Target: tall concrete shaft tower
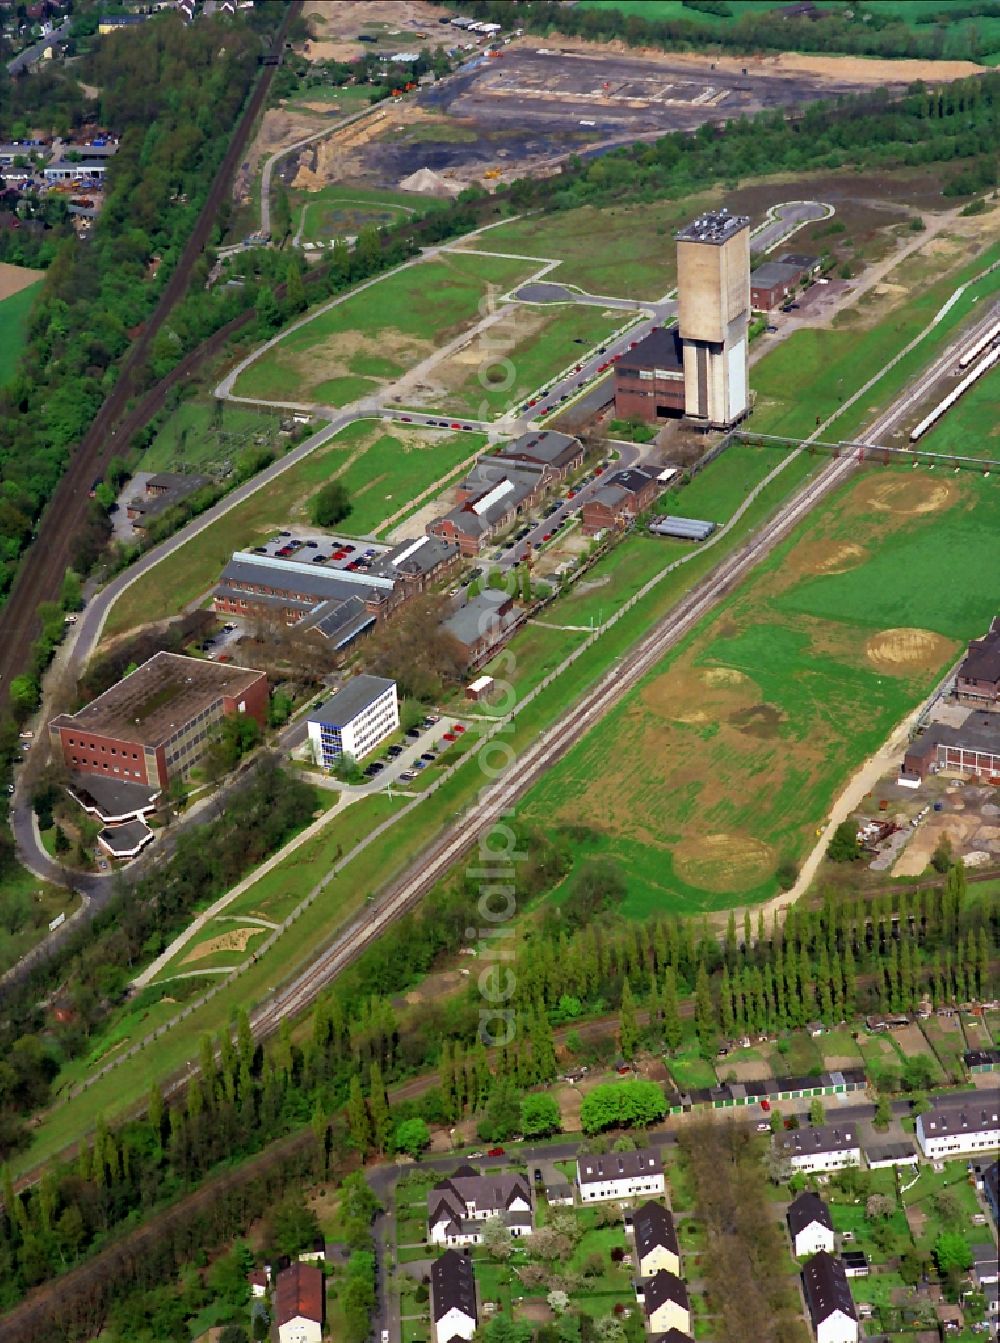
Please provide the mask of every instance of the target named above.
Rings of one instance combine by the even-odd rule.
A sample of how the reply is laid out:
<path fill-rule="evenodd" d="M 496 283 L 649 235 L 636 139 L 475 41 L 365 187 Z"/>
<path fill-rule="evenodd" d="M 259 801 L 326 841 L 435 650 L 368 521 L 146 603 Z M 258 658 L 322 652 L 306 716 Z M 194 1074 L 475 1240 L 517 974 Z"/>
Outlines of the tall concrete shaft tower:
<path fill-rule="evenodd" d="M 748 373 L 748 325 L 750 309 L 750 271 L 749 218 L 720 210 L 700 216 L 677 233 L 679 309 L 678 328 L 682 343 L 686 417 L 709 427 L 729 427 L 749 410 Z"/>

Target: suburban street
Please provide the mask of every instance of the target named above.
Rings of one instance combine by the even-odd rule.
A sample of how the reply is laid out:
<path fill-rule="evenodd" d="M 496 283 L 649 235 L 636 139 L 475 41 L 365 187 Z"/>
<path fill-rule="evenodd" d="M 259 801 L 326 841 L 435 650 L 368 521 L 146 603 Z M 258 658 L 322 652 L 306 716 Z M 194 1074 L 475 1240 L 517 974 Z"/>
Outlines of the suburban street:
<path fill-rule="evenodd" d="M 7 69 L 10 75 L 20 74 L 42 59 L 44 52 L 58 41 L 67 39 L 73 22 L 68 17 L 46 36 L 22 51 L 12 59 L 7 62 Z"/>

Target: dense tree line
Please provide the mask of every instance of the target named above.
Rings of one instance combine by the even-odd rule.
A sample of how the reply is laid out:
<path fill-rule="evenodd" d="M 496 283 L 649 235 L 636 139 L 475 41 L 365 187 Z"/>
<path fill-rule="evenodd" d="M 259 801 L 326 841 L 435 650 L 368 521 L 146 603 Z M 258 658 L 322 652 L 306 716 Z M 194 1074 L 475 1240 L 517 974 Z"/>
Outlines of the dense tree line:
<path fill-rule="evenodd" d="M 555 0 L 529 0 L 516 6 L 516 23 L 521 28 L 544 35 L 563 34 L 597 42 L 623 41 L 631 46 L 679 50 L 721 50 L 742 54 L 755 51 L 798 51 L 886 58 L 934 59 L 951 58 L 978 59 L 992 49 L 975 28 L 958 28 L 955 11 L 930 4 L 916 8 L 926 10 L 919 30 L 898 19 L 860 3 L 832 8 L 821 6 L 819 17 L 783 19 L 779 9 L 762 12 L 746 11 L 723 0 L 684 0 L 691 17 L 657 18 L 607 7 L 566 6 Z M 450 5 L 473 18 L 511 24 L 510 0 L 447 0 Z M 993 0 L 971 3 L 962 9 L 962 17 L 996 18 L 1000 8 Z M 720 17 L 739 15 L 731 22 L 706 24 L 698 18 L 698 11 Z"/>
<path fill-rule="evenodd" d="M 187 922 L 194 909 L 211 901 L 280 847 L 314 815 L 313 791 L 300 780 L 283 773 L 272 758 L 266 757 L 220 802 L 216 819 L 181 832 L 173 855 L 154 872 L 130 883 L 123 879 L 115 896 L 91 923 L 83 925 L 50 960 L 39 962 L 29 973 L 4 986 L 0 1041 L 11 1072 L 0 1071 L 0 1157 L 19 1150 L 30 1142 L 29 1116 L 46 1104 L 61 1062 L 87 1051 L 111 1011 L 122 1002 L 129 981 L 140 964 L 158 954 Z M 156 998 L 161 990 L 147 990 Z"/>
<path fill-rule="evenodd" d="M 0 592 L 9 586 L 20 551 L 60 476 L 76 441 L 82 436 L 114 381 L 117 361 L 153 307 L 195 221 L 257 69 L 261 40 L 246 21 L 221 25 L 211 21 L 185 26 L 177 16 L 166 16 L 143 25 L 127 39 L 102 40 L 77 68 L 80 77 L 100 90 L 93 111 L 97 124 L 120 133 L 120 146 L 108 169 L 105 205 L 88 241 L 67 235 L 57 248 L 30 320 L 27 345 L 17 375 L 0 396 L 0 475 L 5 522 L 0 529 Z M 37 110 L 31 102 L 40 95 L 33 76 L 11 83 L 4 72 L 0 93 L 0 123 L 7 139 L 14 119 L 59 118 L 54 102 L 61 76 L 46 76 Z M 70 79 L 66 117 L 78 125 L 83 115 Z"/>
<path fill-rule="evenodd" d="M 477 917 L 478 884 L 470 875 L 450 879 L 360 958 L 314 1009 L 310 1029 L 293 1037 L 289 1021 L 266 1048 L 253 1044 L 245 1014 L 232 1032 L 201 1041 L 200 1069 L 183 1098 L 166 1104 L 154 1089 L 145 1119 L 101 1129 L 74 1167 L 54 1164 L 46 1178 L 57 1195 L 43 1223 L 41 1186 L 26 1194 L 6 1236 L 10 1302 L 31 1285 L 84 1258 L 121 1224 L 199 1182 L 221 1162 L 252 1155 L 277 1138 L 311 1124 L 323 1151 L 330 1152 L 330 1116 L 343 1114 L 347 1141 L 360 1153 L 398 1151 L 400 1129 L 412 1118 L 449 1125 L 465 1114 L 478 1114 L 481 1137 L 499 1142 L 524 1129 L 523 1093 L 557 1075 L 553 1026 L 612 1011 L 618 1018 L 619 1047 L 628 1058 L 640 1044 L 676 1049 L 684 1035 L 680 1004 L 694 997 L 698 1037 L 712 1054 L 721 1036 L 756 1029 L 779 1033 L 817 1017 L 831 1023 L 878 1004 L 914 1005 L 925 991 L 938 1003 L 992 993 L 990 967 L 1000 940 L 1000 913 L 987 902 L 970 900 L 959 867 L 939 889 L 888 892 L 869 902 L 829 899 L 815 908 L 796 907 L 770 929 L 746 916 L 741 930 L 733 918 L 723 940 L 691 920 L 658 918 L 641 925 L 623 921 L 609 907 L 596 922 L 565 932 L 555 920 L 528 920 L 513 951 L 516 983 L 507 1003 L 510 1030 L 500 1033 L 495 1019 L 484 1039 L 482 975 L 492 973 L 487 958 L 465 992 L 435 996 L 401 1012 L 390 1000 L 430 972 L 440 955 L 462 948 Z M 525 904 L 563 879 L 579 836 L 560 835 L 555 843 L 521 827 L 517 847 L 528 855 L 518 869 L 518 896 Z M 649 1123 L 660 1111 L 648 1096 L 636 1094 L 634 1109 L 616 1117 L 599 1097 L 587 1122 L 594 1132 L 616 1122 Z M 419 1098 L 390 1108 L 387 1088 L 432 1067 L 438 1082 Z M 79 1180 L 113 1190 L 93 1213 L 94 1192 L 80 1189 Z M 64 1216 L 79 1232 L 68 1247 L 56 1231 Z M 640 1003 L 649 1021 L 638 1026 Z"/>

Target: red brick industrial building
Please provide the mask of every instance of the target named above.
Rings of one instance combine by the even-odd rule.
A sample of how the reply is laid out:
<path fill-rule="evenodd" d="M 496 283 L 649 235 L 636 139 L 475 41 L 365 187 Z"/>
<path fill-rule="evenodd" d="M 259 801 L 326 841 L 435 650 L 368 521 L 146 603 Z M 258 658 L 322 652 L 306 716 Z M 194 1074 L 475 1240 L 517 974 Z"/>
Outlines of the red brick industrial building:
<path fill-rule="evenodd" d="M 163 789 L 171 778 L 184 774 L 202 757 L 213 727 L 227 716 L 244 712 L 264 726 L 268 707 L 268 682 L 263 672 L 160 652 L 76 713 L 58 715 L 49 722 L 50 741 L 72 775 L 94 775 Z"/>
<path fill-rule="evenodd" d="M 988 632 L 982 639 L 970 642 L 967 655 L 956 676 L 955 695 L 956 699 L 975 708 L 1000 710 L 1000 617 L 995 617 Z"/>
<path fill-rule="evenodd" d="M 625 420 L 637 419 L 650 422 L 669 417 L 681 417 L 685 412 L 685 398 L 682 344 L 677 328 L 656 328 L 615 364 L 614 392 L 616 417 Z"/>
<path fill-rule="evenodd" d="M 615 473 L 606 483 L 582 508 L 582 529 L 585 535 L 593 535 L 609 528 L 626 526 L 637 516 L 652 506 L 664 488 L 660 472 L 647 467 L 637 466 Z"/>

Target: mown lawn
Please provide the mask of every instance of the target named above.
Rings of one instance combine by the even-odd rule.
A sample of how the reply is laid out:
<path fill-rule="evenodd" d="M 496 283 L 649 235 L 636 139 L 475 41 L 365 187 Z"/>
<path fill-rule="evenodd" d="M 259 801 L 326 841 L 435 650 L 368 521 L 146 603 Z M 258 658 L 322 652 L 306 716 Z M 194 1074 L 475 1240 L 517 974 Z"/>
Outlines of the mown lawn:
<path fill-rule="evenodd" d="M 431 353 L 480 318 L 480 304 L 492 285 L 504 291 L 531 274 L 533 263 L 468 253 L 441 253 L 437 258 L 407 266 L 321 312 L 288 334 L 242 373 L 234 386 L 236 395 L 269 399 L 344 404 L 379 382 L 375 378 L 362 386 L 359 359 L 376 354 L 392 361 L 393 377 Z"/>
<path fill-rule="evenodd" d="M 0 329 L 3 333 L 3 338 L 0 342 L 0 386 L 5 385 L 14 375 L 27 339 L 28 324 L 33 305 L 40 292 L 41 279 L 0 301 Z"/>

